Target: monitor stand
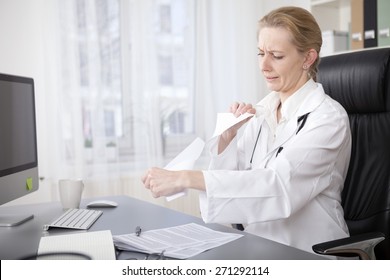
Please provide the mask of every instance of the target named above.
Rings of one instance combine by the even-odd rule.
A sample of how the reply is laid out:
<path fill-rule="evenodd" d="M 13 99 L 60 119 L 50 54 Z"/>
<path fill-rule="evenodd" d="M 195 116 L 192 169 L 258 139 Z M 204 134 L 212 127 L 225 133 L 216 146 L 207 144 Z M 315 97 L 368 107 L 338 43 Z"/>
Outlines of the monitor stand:
<path fill-rule="evenodd" d="M 35 216 L 32 214 L 23 214 L 17 215 L 13 214 L 5 215 L 7 214 L 3 214 L 1 215 L 0 216 L 0 227 L 10 227 L 19 225 L 33 218 Z"/>

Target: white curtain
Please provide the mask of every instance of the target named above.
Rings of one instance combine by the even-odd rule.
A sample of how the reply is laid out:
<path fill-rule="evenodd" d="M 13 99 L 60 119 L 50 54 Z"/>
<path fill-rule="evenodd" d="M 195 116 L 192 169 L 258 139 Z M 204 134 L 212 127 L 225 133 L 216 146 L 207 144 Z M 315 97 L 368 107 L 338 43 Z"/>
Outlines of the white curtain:
<path fill-rule="evenodd" d="M 214 128 L 217 112 L 225 112 L 233 101 L 242 101 L 255 103 L 266 94 L 261 88 L 262 84 L 257 62 L 257 40 L 256 36 L 257 22 L 263 13 L 261 7 L 261 1 L 253 0 L 240 1 L 234 0 L 198 0 L 196 7 L 196 104 L 197 113 L 196 117 L 199 134 L 206 138 L 211 136 Z"/>
<path fill-rule="evenodd" d="M 58 199 L 56 185 L 59 178 L 80 177 L 87 181 L 86 196 L 126 194 L 156 202 L 141 186 L 140 176 L 148 166 L 163 166 L 194 139 L 198 136 L 206 140 L 212 135 L 217 113 L 226 111 L 229 105 L 235 101 L 257 102 L 267 93 L 258 68 L 256 35 L 258 19 L 270 8 L 270 1 L 244 0 L 91 0 L 57 1 L 45 1 L 45 23 L 46 57 L 44 62 L 46 117 L 40 130 L 44 131 L 38 139 L 41 175 L 52 188 L 52 199 Z M 193 213 L 197 211 L 196 195 L 190 196 L 177 205 L 180 210 Z M 203 157 L 199 168 L 207 168 L 207 157 Z M 162 199 L 157 202 L 175 208 L 172 203 L 167 205 Z"/>

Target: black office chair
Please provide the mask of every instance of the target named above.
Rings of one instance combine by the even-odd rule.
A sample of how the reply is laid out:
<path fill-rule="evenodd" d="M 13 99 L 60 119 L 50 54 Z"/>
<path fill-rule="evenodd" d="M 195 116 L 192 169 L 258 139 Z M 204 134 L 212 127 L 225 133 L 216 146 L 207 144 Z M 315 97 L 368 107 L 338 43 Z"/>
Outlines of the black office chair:
<path fill-rule="evenodd" d="M 342 256 L 357 256 L 361 259 L 390 259 L 390 68 L 390 48 L 377 48 L 340 54 L 322 58 L 319 67 L 318 80 L 323 86 L 325 91 L 345 108 L 349 116 L 352 135 L 352 154 L 349 168 L 342 195 L 342 205 L 351 237 L 314 245 L 313 249 L 315 253 Z"/>

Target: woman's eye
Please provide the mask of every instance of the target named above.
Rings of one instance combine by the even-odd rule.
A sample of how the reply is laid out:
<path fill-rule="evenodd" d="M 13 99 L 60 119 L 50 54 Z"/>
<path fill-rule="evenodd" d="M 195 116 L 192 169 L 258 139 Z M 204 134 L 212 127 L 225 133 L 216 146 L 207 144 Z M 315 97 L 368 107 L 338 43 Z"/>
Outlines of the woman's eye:
<path fill-rule="evenodd" d="M 273 55 L 273 57 L 277 60 L 283 59 L 285 57 L 283 56 L 279 56 Z"/>
<path fill-rule="evenodd" d="M 256 55 L 261 56 L 263 57 L 264 55 L 264 53 L 260 52 Z"/>

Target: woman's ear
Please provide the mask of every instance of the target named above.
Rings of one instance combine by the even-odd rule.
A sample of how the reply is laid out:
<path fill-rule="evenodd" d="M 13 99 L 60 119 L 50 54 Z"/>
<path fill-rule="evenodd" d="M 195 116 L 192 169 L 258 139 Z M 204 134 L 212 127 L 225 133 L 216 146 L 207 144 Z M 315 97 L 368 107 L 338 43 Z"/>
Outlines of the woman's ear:
<path fill-rule="evenodd" d="M 308 66 L 309 67 L 315 62 L 318 57 L 318 54 L 316 50 L 314 49 L 309 49 L 309 50 L 306 54 L 304 64 Z"/>

